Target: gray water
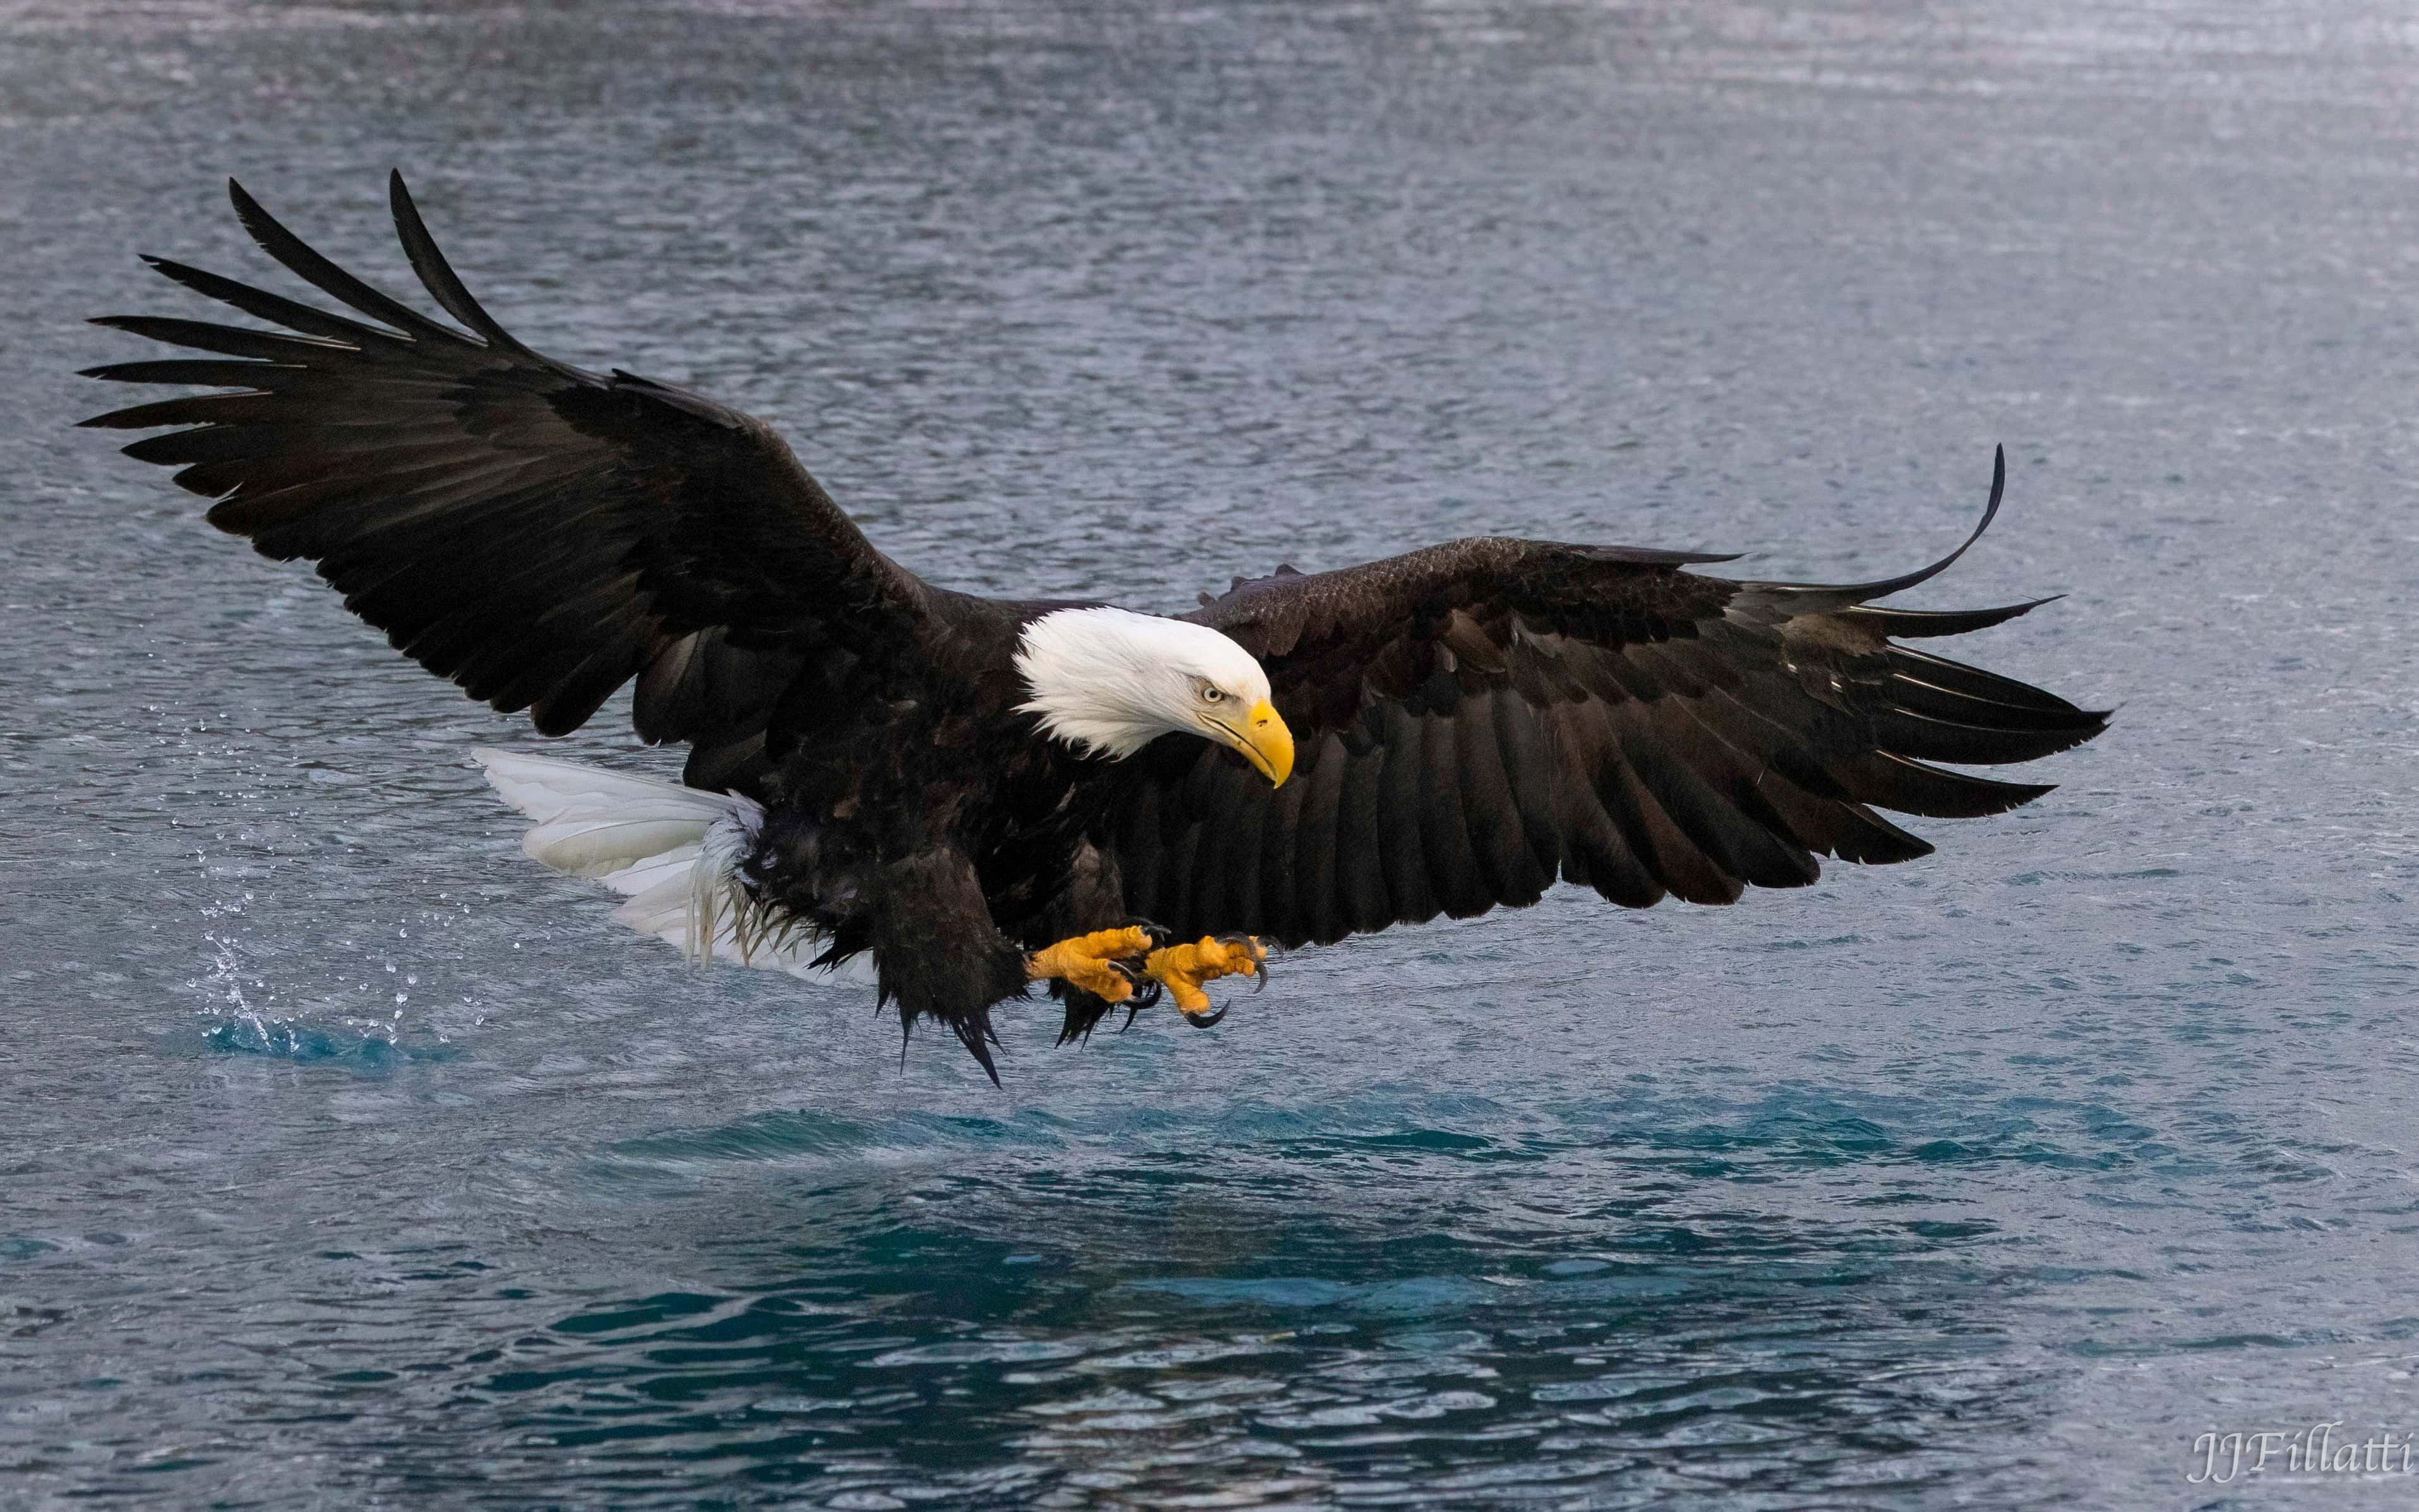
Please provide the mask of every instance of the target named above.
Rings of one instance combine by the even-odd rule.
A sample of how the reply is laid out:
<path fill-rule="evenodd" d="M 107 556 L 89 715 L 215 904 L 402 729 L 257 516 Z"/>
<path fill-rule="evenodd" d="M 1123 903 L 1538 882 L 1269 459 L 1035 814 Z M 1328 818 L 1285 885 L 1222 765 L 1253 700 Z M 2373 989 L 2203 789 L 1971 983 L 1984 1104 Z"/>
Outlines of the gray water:
<path fill-rule="evenodd" d="M 2419 27 L 2387 4 L 1052 6 L 251 8 L 45 2 L 10 8 L 0 42 L 0 493 L 6 805 L 0 805 L 0 1504 L 206 1506 L 2409 1506 L 2419 1487 L 2396 1470 L 2202 1483 L 2204 1432 L 2419 1432 L 2412 918 L 2419 362 Z M 1918 823 L 1941 854 L 1718 909 L 1619 913 L 1587 897 L 1299 954 L 1210 1035 L 1161 1014 L 1061 1052 L 1043 1004 L 1006 1016 L 1005 1089 L 930 1036 L 907 1048 L 862 991 L 682 964 L 610 923 L 601 894 L 528 864 L 467 748 L 545 744 L 404 663 L 311 578 L 208 530 L 197 501 L 69 423 L 113 398 L 70 372 L 144 349 L 83 316 L 201 308 L 141 269 L 138 250 L 260 275 L 222 196 L 229 172 L 341 259 L 403 281 L 381 203 L 395 164 L 485 303 L 541 350 L 692 385 L 774 420 L 886 549 L 945 584 L 1168 608 L 1283 560 L 1316 569 L 1479 531 L 1749 552 L 1748 575 L 1856 579 L 1930 561 L 1971 524 L 2003 440 L 2011 480 L 1995 532 L 1918 604 L 2069 597 L 1959 650 L 2120 717 L 2101 741 L 2032 769 L 2063 787 L 2003 819 Z M 654 773 L 615 703 L 568 751 Z"/>

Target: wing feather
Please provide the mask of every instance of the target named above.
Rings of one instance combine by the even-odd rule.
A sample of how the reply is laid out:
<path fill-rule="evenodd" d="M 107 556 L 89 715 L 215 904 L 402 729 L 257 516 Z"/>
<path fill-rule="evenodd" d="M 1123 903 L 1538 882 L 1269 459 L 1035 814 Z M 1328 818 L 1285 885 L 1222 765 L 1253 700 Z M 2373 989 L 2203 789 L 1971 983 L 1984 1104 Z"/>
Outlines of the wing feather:
<path fill-rule="evenodd" d="M 1420 784 L 1425 757 L 1420 720 L 1400 701 L 1387 701 L 1377 705 L 1379 722 L 1378 748 L 1382 753 L 1383 776 L 1379 798 L 1381 851 L 1388 887 L 1397 922 L 1422 922 L 1435 917 L 1444 909 L 1431 880 L 1437 869 L 1431 866 L 1424 837 L 1424 797 Z M 1148 909 L 1148 902 L 1138 902 L 1135 906 Z"/>
<path fill-rule="evenodd" d="M 442 307 L 474 331 L 492 347 L 532 357 L 536 356 L 488 315 L 469 291 L 433 239 L 409 194 L 399 170 L 390 174 L 390 205 L 398 234 L 411 266 L 424 286 Z"/>
<path fill-rule="evenodd" d="M 920 632 L 928 590 L 873 548 L 767 426 L 699 396 L 617 370 L 602 377 L 532 352 L 482 307 L 440 252 L 398 174 L 389 183 L 395 231 L 415 274 L 457 330 L 376 288 L 305 244 L 239 185 L 228 186 L 238 219 L 270 258 L 349 313 L 340 315 L 170 259 L 146 258 L 165 278 L 282 331 L 146 316 L 104 316 L 96 323 L 212 356 L 116 363 L 86 370 L 100 380 L 225 389 L 137 403 L 85 422 L 106 428 L 183 427 L 132 441 L 128 455 L 177 469 L 176 483 L 215 501 L 208 517 L 275 559 L 309 558 L 358 614 L 418 661 L 504 712 L 526 709 L 547 733 L 573 730 L 633 676 L 641 684 L 635 722 L 647 740 L 692 740 L 691 776 L 752 782 L 777 744 L 779 692 L 810 668 L 893 646 Z"/>
<path fill-rule="evenodd" d="M 1268 918 L 1289 918 L 1306 914 L 1313 930 L 1339 931 L 1344 903 L 1337 887 L 1338 846 L 1343 784 L 1347 769 L 1341 738 L 1332 730 L 1322 737 L 1317 758 L 1297 798 L 1269 805 L 1272 814 L 1287 820 L 1284 826 L 1262 841 L 1268 854 L 1279 859 L 1271 871 L 1280 884 L 1264 891 L 1263 901 Z M 1269 927 L 1264 918 L 1250 927 L 1256 931 Z"/>
<path fill-rule="evenodd" d="M 1383 747 L 1373 747 L 1357 759 L 1338 736 L 1321 744 L 1320 764 L 1333 763 L 1339 769 L 1335 850 L 1335 913 L 1328 913 L 1315 894 L 1306 894 L 1311 937 L 1326 938 L 1382 929 L 1394 918 L 1383 864 L 1379 802 L 1387 752 Z"/>
<path fill-rule="evenodd" d="M 1955 551 L 1919 571 L 1853 586 L 1732 581 L 1684 571 L 1701 555 L 1492 539 L 1456 542 L 1342 572 L 1247 579 L 1189 617 L 1220 628 L 1262 658 L 1301 754 L 1292 783 L 1273 793 L 1229 753 L 1173 738 L 1133 764 L 1115 841 L 1132 909 L 1185 933 L 1250 929 L 1293 943 L 1535 901 L 1556 879 L 1580 883 L 1622 905 L 1734 902 L 1748 886 L 1802 887 L 1818 877 L 1821 856 L 1881 864 L 1928 855 L 1933 847 L 1875 810 L 1956 818 L 1998 813 L 2050 791 L 1933 765 L 2026 763 L 2097 735 L 2107 718 L 2021 682 L 1898 644 L 1889 638 L 1959 635 L 2003 623 L 2050 600 L 1971 611 L 1880 609 L 1864 601 L 1923 583 L 1958 560 L 1994 518 L 2005 486 L 2000 457 L 1982 522 Z M 1170 842 L 1203 833 L 1250 834 L 1251 849 Z M 1248 865 L 1249 883 L 1213 872 Z"/>

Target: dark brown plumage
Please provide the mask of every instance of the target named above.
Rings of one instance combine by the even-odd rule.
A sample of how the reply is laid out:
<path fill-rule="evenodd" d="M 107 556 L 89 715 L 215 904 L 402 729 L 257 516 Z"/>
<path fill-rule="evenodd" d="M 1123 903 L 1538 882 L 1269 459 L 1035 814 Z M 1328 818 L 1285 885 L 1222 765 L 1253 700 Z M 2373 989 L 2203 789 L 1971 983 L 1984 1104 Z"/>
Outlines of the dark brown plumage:
<path fill-rule="evenodd" d="M 332 315 L 165 258 L 145 259 L 164 276 L 293 334 L 151 316 L 110 316 L 95 322 L 222 357 L 124 363 L 85 370 L 92 378 L 242 390 L 142 404 L 84 422 L 112 428 L 194 426 L 134 442 L 126 455 L 179 468 L 177 485 L 217 501 L 208 517 L 275 560 L 310 559 L 356 612 L 418 662 L 504 713 L 526 709 L 544 733 L 577 730 L 623 684 L 639 679 L 634 723 L 647 741 L 691 741 L 698 785 L 719 787 L 754 760 L 772 704 L 820 655 L 890 648 L 901 615 L 922 608 L 928 588 L 876 551 L 766 425 L 693 394 L 620 371 L 601 377 L 531 352 L 485 314 L 442 258 L 397 175 L 390 183 L 397 229 L 416 271 L 441 304 L 483 339 L 471 339 L 371 288 L 310 249 L 234 183 L 229 192 L 246 229 L 290 270 L 389 329 Z"/>
<path fill-rule="evenodd" d="M 2026 762 L 2091 738 L 2105 718 L 2019 683 L 1895 643 L 1986 628 L 2036 606 L 1935 614 L 1870 605 L 1947 568 L 1845 587 L 1728 581 L 1685 570 L 1724 557 L 1501 539 L 1462 540 L 1343 571 L 1245 580 L 1186 617 L 1257 656 L 1299 761 L 1276 787 L 1227 746 L 1169 733 L 1120 761 L 1045 733 L 1017 657 L 1033 625 L 1071 605 L 979 599 L 930 585 L 880 554 L 763 423 L 629 373 L 593 374 L 530 351 L 482 309 L 442 258 L 398 177 L 390 184 L 396 228 L 413 270 L 458 331 L 377 292 L 316 254 L 231 185 L 240 219 L 267 253 L 355 314 L 340 316 L 172 261 L 148 259 L 166 277 L 284 331 L 128 316 L 99 323 L 213 355 L 99 366 L 91 378 L 233 391 L 146 402 L 85 423 L 117 428 L 181 427 L 126 448 L 215 502 L 208 517 L 275 559 L 310 559 L 354 609 L 420 664 L 551 734 L 575 729 L 635 677 L 634 724 L 643 740 L 689 742 L 689 787 L 744 795 L 710 832 L 732 843 L 726 877 L 753 916 L 743 940 L 809 930 L 829 960 L 868 949 L 906 1022 L 938 1017 L 990 1068 L 990 1006 L 1023 991 L 1032 952 L 1068 936 L 1143 918 L 1184 937 L 1240 932 L 1297 944 L 1534 901 L 1558 879 L 1586 884 L 1615 903 L 1731 903 L 1748 886 L 1803 886 L 1825 856 L 1890 863 L 1931 850 L 1876 810 L 1948 818 L 1995 813 L 2047 792 L 1931 765 Z M 1085 1033 L 1112 1004 L 1067 981 L 1065 1038 Z M 1981 527 L 2001 501 L 2002 460 Z"/>
<path fill-rule="evenodd" d="M 1222 754 L 1163 740 L 1133 764 L 1114 831 L 1129 905 L 1181 933 L 1240 930 L 1298 944 L 1534 901 L 1559 877 L 1623 904 L 1734 902 L 1746 886 L 1801 887 L 1818 876 L 1817 855 L 1876 864 L 1928 855 L 1933 847 L 1873 810 L 1961 818 L 2002 812 L 2050 790 L 1944 770 L 1931 762 L 1993 764 L 2029 761 L 2089 740 L 2106 717 L 2016 682 L 1890 642 L 1986 628 L 2047 601 L 1950 613 L 1871 608 L 1865 601 L 1915 586 L 1949 567 L 1966 547 L 1921 571 L 1877 582 L 1834 586 L 1725 581 L 1681 569 L 1725 557 L 1491 538 L 1461 541 L 1342 571 L 1245 580 L 1188 616 L 1229 634 L 1262 660 L 1300 751 L 1294 781 L 1272 791 Z M 2006 480 L 2000 457 L 1986 511 L 1967 547 L 1995 518 Z"/>

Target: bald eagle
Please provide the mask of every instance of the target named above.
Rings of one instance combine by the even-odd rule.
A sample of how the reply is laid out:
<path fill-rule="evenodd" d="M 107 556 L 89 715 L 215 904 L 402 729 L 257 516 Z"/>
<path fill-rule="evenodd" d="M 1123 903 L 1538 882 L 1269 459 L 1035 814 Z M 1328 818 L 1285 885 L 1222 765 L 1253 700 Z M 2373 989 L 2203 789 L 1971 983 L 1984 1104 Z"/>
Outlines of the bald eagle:
<path fill-rule="evenodd" d="M 925 581 L 875 548 L 765 423 L 628 371 L 586 372 L 524 347 L 476 301 L 438 249 L 398 175 L 389 183 L 395 229 L 418 279 L 458 329 L 375 289 L 312 250 L 231 181 L 235 212 L 263 251 L 352 314 L 340 316 L 177 261 L 145 259 L 166 278 L 282 331 L 137 315 L 97 323 L 208 355 L 107 364 L 86 377 L 219 390 L 122 408 L 85 424 L 169 430 L 124 448 L 214 502 L 207 517 L 276 561 L 304 558 L 406 656 L 549 735 L 574 731 L 633 678 L 637 735 L 690 747 L 681 785 L 537 757 L 479 752 L 501 795 L 537 821 L 524 849 L 554 869 L 602 879 L 628 897 L 616 917 L 706 958 L 803 970 L 870 953 L 882 1002 L 948 1026 L 996 1081 L 992 1008 L 1043 981 L 1065 1007 L 1061 1043 L 1165 995 L 1194 1023 L 1215 1023 L 1205 982 L 1266 973 L 1267 941 L 1290 947 L 1536 901 L 1560 879 L 1632 908 L 1812 883 L 1821 855 L 1866 864 L 1905 861 L 1933 848 L 1876 810 L 1947 818 L 1996 814 L 2049 791 L 1932 765 L 2028 762 L 2092 738 L 2106 717 L 2028 686 L 1900 643 L 1994 626 L 2046 601 L 1953 612 L 1875 607 L 1947 568 L 1990 524 L 2005 485 L 1999 458 L 1981 523 L 1957 551 L 1917 573 L 1845 586 L 1729 580 L 1684 570 L 1732 557 L 1505 538 L 1464 539 L 1348 569 L 1244 579 L 1175 618 L 1094 603 L 980 598 Z"/>

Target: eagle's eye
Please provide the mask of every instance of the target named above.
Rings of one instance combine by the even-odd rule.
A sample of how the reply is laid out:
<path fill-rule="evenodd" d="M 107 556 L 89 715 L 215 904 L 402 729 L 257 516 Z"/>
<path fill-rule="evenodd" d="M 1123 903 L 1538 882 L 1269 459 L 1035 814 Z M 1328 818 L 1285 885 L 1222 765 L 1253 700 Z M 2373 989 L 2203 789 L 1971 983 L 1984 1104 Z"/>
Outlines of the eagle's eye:
<path fill-rule="evenodd" d="M 1204 684 L 1200 691 L 1200 696 L 1203 702 L 1209 703 L 1216 703 L 1224 700 L 1225 696 L 1223 690 L 1212 685 Z"/>

